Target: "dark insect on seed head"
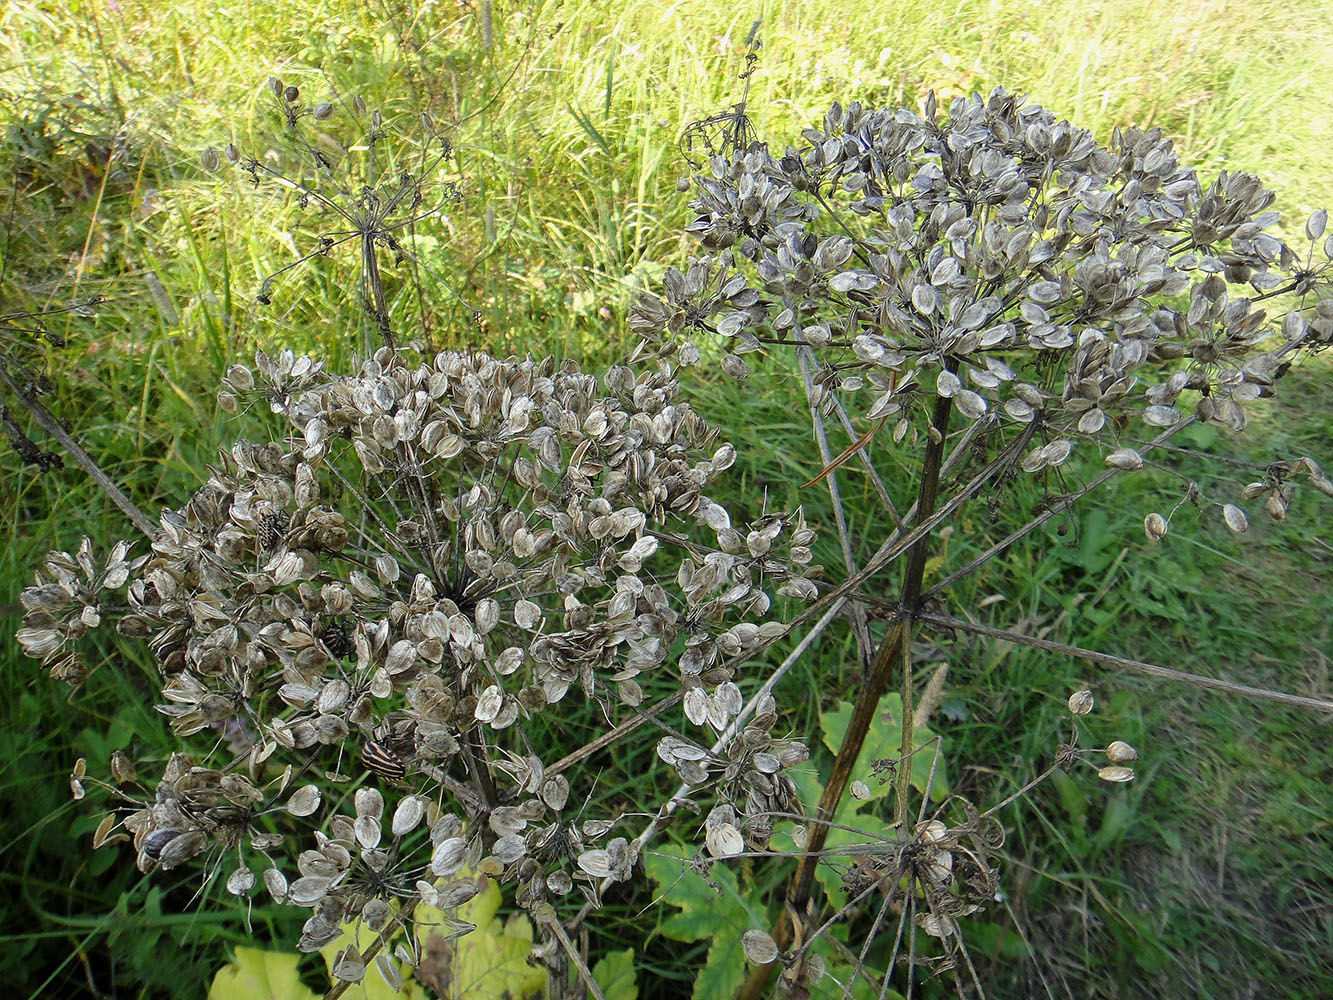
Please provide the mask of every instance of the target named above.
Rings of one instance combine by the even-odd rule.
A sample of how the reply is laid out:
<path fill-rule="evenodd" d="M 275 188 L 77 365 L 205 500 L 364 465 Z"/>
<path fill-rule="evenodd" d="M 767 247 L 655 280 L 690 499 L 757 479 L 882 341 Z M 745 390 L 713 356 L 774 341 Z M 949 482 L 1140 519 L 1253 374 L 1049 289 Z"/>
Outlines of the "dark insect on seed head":
<path fill-rule="evenodd" d="M 406 774 L 406 764 L 399 755 L 382 744 L 374 741 L 366 741 L 362 751 L 363 765 L 372 773 L 390 782 L 402 781 Z"/>

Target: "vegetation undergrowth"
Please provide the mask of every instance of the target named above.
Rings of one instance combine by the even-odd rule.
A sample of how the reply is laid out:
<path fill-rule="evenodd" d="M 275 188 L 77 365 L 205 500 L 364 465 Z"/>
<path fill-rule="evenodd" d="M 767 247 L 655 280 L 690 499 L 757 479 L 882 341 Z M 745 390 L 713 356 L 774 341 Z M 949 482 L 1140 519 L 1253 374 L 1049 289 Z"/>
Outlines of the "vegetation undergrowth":
<path fill-rule="evenodd" d="M 1160 126 L 1204 178 L 1223 168 L 1256 171 L 1284 196 L 1280 232 L 1295 244 L 1308 211 L 1327 201 L 1333 180 L 1316 155 L 1331 139 L 1315 87 L 1330 40 L 1317 4 L 1183 4 L 1163 32 L 1155 4 L 913 5 L 886 23 L 868 8 L 818 3 L 738 6 L 628 2 L 496 7 L 486 33 L 478 5 L 415 15 L 396 5 L 330 5 L 317 24 L 289 18 L 271 5 L 119 5 L 72 14 L 29 3 L 7 7 L 0 95 L 8 119 L 0 168 L 14 183 L 5 211 L 3 293 L 8 327 L 26 331 L 39 311 L 53 348 L 29 372 L 50 380 L 44 399 L 99 465 L 146 511 L 180 504 L 206 476 L 219 444 L 256 432 L 259 413 L 229 419 L 213 402 L 219 377 L 258 348 L 315 352 L 343 372 L 367 335 L 355 253 L 315 259 L 274 282 L 271 307 L 254 301 L 264 279 L 311 249 L 322 225 L 286 190 L 199 168 L 199 153 L 231 141 L 278 171 L 300 171 L 261 81 L 271 73 L 300 88 L 306 103 L 356 93 L 423 147 L 419 109 L 450 130 L 450 158 L 431 178 L 458 191 L 414 243 L 422 263 L 447 283 L 386 269 L 396 328 L 423 331 L 433 345 L 580 358 L 588 371 L 619 361 L 635 344 L 625 325 L 632 301 L 684 260 L 688 196 L 678 192 L 687 125 L 737 101 L 747 33 L 761 15 L 765 47 L 750 82 L 749 110 L 756 132 L 781 147 L 838 100 L 914 108 L 933 89 L 942 102 L 1003 83 L 1106 139 L 1115 125 Z M 1318 807 L 1329 773 L 1324 719 L 1123 675 L 982 638 L 954 636 L 924 661 L 950 663 L 945 690 L 928 724 L 947 741 L 949 787 L 984 805 L 1038 774 L 1071 689 L 1096 681 L 1099 725 L 1145 753 L 1135 782 L 1110 794 L 1061 775 L 1006 811 L 1004 902 L 965 924 L 995 994 L 1318 995 L 1328 993 L 1330 831 Z M 197 875 L 141 878 L 110 849 L 89 852 L 96 819 L 62 794 L 75 758 L 104 774 L 115 749 L 163 764 L 174 743 L 149 703 L 159 681 L 153 660 L 100 644 L 89 684 L 68 698 L 20 657 L 7 629 L 2 639 L 7 685 L 5 875 L 9 895 L 0 975 L 34 995 L 202 995 L 234 945 L 292 946 L 301 927 L 291 908 L 257 903 L 250 914 L 193 900 Z M 1148 547 L 1135 491 L 1053 521 L 1047 536 L 1018 544 L 969 583 L 963 605 L 1004 609 L 1034 635 L 1206 673 L 1327 698 L 1328 549 L 1317 529 L 1319 507 L 1298 492 L 1285 524 L 1259 524 L 1237 539 L 1216 525 Z M 840 563 L 826 490 L 798 487 L 824 468 L 803 413 L 711 372 L 686 382 L 696 409 L 736 444 L 734 519 L 800 506 L 822 531 L 815 563 Z M 48 547 L 73 549 L 85 533 L 102 554 L 125 532 L 117 514 L 71 464 L 39 474 L 6 452 L 4 594 L 17 628 L 17 596 Z M 604 906 L 593 953 L 639 949 L 639 995 L 674 995 L 707 949 L 681 942 L 679 920 L 641 889 Z M 1298 406 L 1274 400 L 1234 454 L 1251 462 L 1273 453 L 1329 456 L 1326 359 L 1299 372 Z M 860 684 L 852 643 L 799 661 L 782 685 L 809 698 L 781 718 L 824 761 L 818 722 Z M 876 516 L 871 492 L 845 474 L 842 497 L 853 540 Z M 927 570 L 941 575 L 973 553 L 963 520 Z M 994 512 L 996 531 L 1021 526 L 1042 494 L 1021 492 Z M 642 789 L 612 783 L 597 792 L 603 809 L 635 801 Z M 760 862 L 741 882 L 773 890 L 781 881 Z M 603 724 L 592 710 L 559 724 L 592 733 Z M 1162 509 L 1180 500 L 1176 478 L 1161 480 Z M 306 962 L 306 985 L 327 988 L 324 966 Z M 786 368 L 779 383 L 799 390 L 799 372 Z M 1247 39 L 1219 51 L 1217 36 Z"/>

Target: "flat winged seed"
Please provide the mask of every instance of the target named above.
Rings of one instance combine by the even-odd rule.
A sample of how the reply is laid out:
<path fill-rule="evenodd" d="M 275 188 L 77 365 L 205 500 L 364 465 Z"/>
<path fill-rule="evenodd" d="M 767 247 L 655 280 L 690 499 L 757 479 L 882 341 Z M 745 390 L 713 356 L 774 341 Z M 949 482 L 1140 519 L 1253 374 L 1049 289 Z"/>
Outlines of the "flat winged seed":
<path fill-rule="evenodd" d="M 1094 705 L 1094 699 L 1092 691 L 1088 689 L 1080 689 L 1072 694 L 1067 703 L 1069 711 L 1074 715 L 1085 715 L 1091 712 Z"/>
<path fill-rule="evenodd" d="M 500 605 L 495 599 L 487 598 L 478 602 L 474 615 L 477 634 L 485 635 L 492 631 L 499 622 L 500 614 Z"/>
<path fill-rule="evenodd" d="M 961 388 L 961 382 L 956 374 L 947 370 L 941 370 L 938 374 L 936 392 L 938 396 L 950 398 L 957 394 Z"/>
<path fill-rule="evenodd" d="M 370 816 L 358 816 L 354 824 L 356 840 L 364 849 L 372 849 L 377 847 L 381 839 L 382 829 L 379 820 Z"/>
<path fill-rule="evenodd" d="M 1079 419 L 1077 426 L 1080 433 L 1087 434 L 1093 434 L 1100 431 L 1105 422 L 1105 412 L 1099 408 L 1094 408 L 1084 412 Z"/>
<path fill-rule="evenodd" d="M 417 659 L 417 653 L 414 642 L 407 639 L 401 639 L 394 643 L 385 659 L 385 668 L 390 675 L 397 674 L 409 669 Z"/>
<path fill-rule="evenodd" d="M 253 872 L 244 866 L 235 870 L 228 878 L 226 884 L 226 889 L 230 894 L 239 896 L 246 895 L 252 890 L 256 883 L 256 878 Z"/>
<path fill-rule="evenodd" d="M 1113 741 L 1106 749 L 1106 757 L 1114 764 L 1125 764 L 1138 759 L 1138 752 L 1130 745 L 1122 741 Z"/>
<path fill-rule="evenodd" d="M 708 698 L 706 693 L 702 688 L 693 687 L 686 691 L 684 698 L 684 711 L 687 718 L 692 724 L 701 725 L 708 719 Z"/>
<path fill-rule="evenodd" d="M 1229 530 L 1237 534 L 1244 533 L 1248 527 L 1248 522 L 1244 512 L 1239 506 L 1228 504 L 1223 507 L 1222 515 L 1224 522 Z"/>
<path fill-rule="evenodd" d="M 438 890 L 431 882 L 424 880 L 418 880 L 415 884 L 415 888 L 421 902 L 428 906 L 436 906 L 438 902 Z"/>
<path fill-rule="evenodd" d="M 497 839 L 492 849 L 492 855 L 504 865 L 509 865 L 522 859 L 526 854 L 526 840 L 521 834 L 508 834 Z"/>
<path fill-rule="evenodd" d="M 288 881 L 281 871 L 275 868 L 269 868 L 264 871 L 262 876 L 266 889 L 275 902 L 281 903 L 286 900 L 288 893 Z"/>
<path fill-rule="evenodd" d="M 1181 413 L 1173 407 L 1161 405 L 1151 405 L 1146 408 L 1143 414 L 1143 421 L 1151 426 L 1169 427 L 1179 422 L 1182 418 Z"/>
<path fill-rule="evenodd" d="M 1026 402 L 1020 399 L 1012 397 L 1004 402 L 1004 410 L 1013 419 L 1025 423 L 1030 422 L 1034 419 L 1035 413 L 1034 408 Z"/>
<path fill-rule="evenodd" d="M 1307 220 L 1305 231 L 1306 237 L 1312 241 L 1319 240 L 1325 231 L 1328 213 L 1326 209 L 1321 208 L 1314 211 Z"/>
<path fill-rule="evenodd" d="M 568 801 L 570 790 L 568 780 L 562 775 L 547 779 L 543 782 L 540 795 L 543 801 L 552 809 L 558 812 L 564 808 Z"/>
<path fill-rule="evenodd" d="M 766 931 L 753 929 L 744 933 L 742 937 L 742 944 L 747 960 L 756 965 L 766 965 L 775 961 L 778 955 L 778 949 L 772 937 Z"/>
<path fill-rule="evenodd" d="M 1168 522 L 1160 513 L 1152 512 L 1145 517 L 1144 524 L 1145 533 L 1149 541 L 1154 544 L 1160 541 L 1168 531 Z"/>
<path fill-rule="evenodd" d="M 515 603 L 513 612 L 515 624 L 521 629 L 527 631 L 533 629 L 540 618 L 541 610 L 537 604 L 527 599 L 520 599 Z"/>
<path fill-rule="evenodd" d="M 354 797 L 354 808 L 357 816 L 366 816 L 378 819 L 383 814 L 384 804 L 383 795 L 374 787 L 363 787 L 356 790 Z"/>
<path fill-rule="evenodd" d="M 385 553 L 376 557 L 375 562 L 376 575 L 381 583 L 386 584 L 393 583 L 399 578 L 400 570 L 397 560 L 391 555 Z"/>
<path fill-rule="evenodd" d="M 487 723 L 494 721 L 499 714 L 504 700 L 503 690 L 497 685 L 491 685 L 486 688 L 478 698 L 476 707 L 474 711 L 474 717 L 478 722 Z"/>
<path fill-rule="evenodd" d="M 343 982 L 360 983 L 365 977 L 365 965 L 359 951 L 354 946 L 350 945 L 338 955 L 331 969 L 332 977 Z"/>
<path fill-rule="evenodd" d="M 431 871 L 438 876 L 445 876 L 452 875 L 461 868 L 467 851 L 467 843 L 463 838 L 453 837 L 443 841 L 436 846 L 432 854 L 431 863 Z"/>
<path fill-rule="evenodd" d="M 320 804 L 321 794 L 319 787 L 312 784 L 298 789 L 288 800 L 287 809 L 290 814 L 300 817 L 309 816 L 317 810 Z"/>
<path fill-rule="evenodd" d="M 1072 448 L 1072 442 L 1067 439 L 1061 439 L 1048 443 L 1044 449 L 1046 464 L 1052 467 L 1060 466 L 1070 455 Z"/>
<path fill-rule="evenodd" d="M 323 898 L 328 887 L 332 880 L 331 876 L 305 876 L 298 879 L 289 887 L 286 898 L 292 905 L 303 906 L 313 905 Z"/>
<path fill-rule="evenodd" d="M 401 800 L 394 813 L 391 824 L 392 833 L 396 837 L 400 837 L 410 832 L 419 824 L 425 813 L 424 800 L 417 796 L 408 796 Z"/>
<path fill-rule="evenodd" d="M 1046 466 L 1047 462 L 1046 457 L 1046 447 L 1043 445 L 1033 449 L 1024 457 L 1020 463 L 1020 467 L 1024 472 L 1035 473 L 1039 471 Z"/>
<path fill-rule="evenodd" d="M 94 833 L 92 840 L 92 845 L 95 850 L 106 843 L 110 835 L 111 831 L 115 826 L 119 818 L 113 813 L 105 816 L 99 823 Z"/>
<path fill-rule="evenodd" d="M 976 420 L 981 418 L 987 410 L 987 403 L 981 395 L 972 390 L 962 389 L 956 394 L 954 402 L 959 412 L 969 419 Z"/>
<path fill-rule="evenodd" d="M 1134 771 L 1130 768 L 1116 765 L 1109 765 L 1098 770 L 1098 777 L 1102 780 L 1114 783 L 1120 783 L 1127 782 L 1133 779 L 1134 775 Z"/>
<path fill-rule="evenodd" d="M 732 823 L 723 823 L 708 831 L 706 836 L 705 845 L 710 855 L 714 857 L 730 857 L 738 855 L 744 851 L 744 840 L 739 830 Z"/>
<path fill-rule="evenodd" d="M 375 966 L 381 977 L 394 993 L 401 992 L 403 981 L 398 969 L 393 960 L 388 954 L 382 952 L 375 957 Z"/>
<path fill-rule="evenodd" d="M 859 800 L 863 801 L 869 798 L 870 792 L 868 785 L 865 782 L 857 780 L 852 782 L 850 786 L 850 792 L 853 798 Z"/>
<path fill-rule="evenodd" d="M 1143 460 L 1137 451 L 1126 448 L 1117 450 L 1106 456 L 1105 463 L 1110 466 L 1126 470 L 1136 470 L 1142 468 Z"/>
<path fill-rule="evenodd" d="M 596 878 L 608 878 L 611 874 L 611 865 L 608 852 L 602 849 L 593 849 L 580 854 L 577 860 L 579 868 L 587 874 Z"/>

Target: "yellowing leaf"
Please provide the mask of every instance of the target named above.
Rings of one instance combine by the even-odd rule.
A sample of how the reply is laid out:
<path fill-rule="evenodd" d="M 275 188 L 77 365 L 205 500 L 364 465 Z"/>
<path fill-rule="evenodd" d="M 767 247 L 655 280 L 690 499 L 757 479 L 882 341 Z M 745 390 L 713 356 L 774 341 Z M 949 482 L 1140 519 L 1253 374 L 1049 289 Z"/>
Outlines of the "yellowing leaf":
<path fill-rule="evenodd" d="M 404 982 L 402 990 L 397 992 L 389 985 L 376 967 L 373 958 L 367 961 L 365 975 L 361 983 L 351 987 L 345 995 L 355 997 L 359 1000 L 405 1000 L 421 994 L 414 991 L 402 963 L 390 957 Z M 320 949 L 332 982 L 337 982 L 333 978 L 332 971 L 340 953 L 350 944 L 354 944 L 363 957 L 379 934 L 363 922 L 353 921 L 342 925 L 340 935 Z M 376 952 L 387 951 L 391 954 L 394 940 L 400 935 L 394 934 L 390 939 L 386 948 Z"/>
<path fill-rule="evenodd" d="M 544 996 L 547 978 L 544 969 L 526 964 L 533 937 L 532 924 L 524 913 L 514 912 L 502 924 L 497 916 L 502 900 L 498 885 L 489 877 L 470 874 L 465 868 L 452 878 L 475 878 L 485 885 L 482 891 L 466 904 L 448 911 L 426 906 L 418 906 L 413 916 L 419 925 L 423 951 L 421 964 L 413 975 L 445 1000 L 527 1000 Z M 465 935 L 449 939 L 454 921 L 476 924 L 476 928 Z"/>
<path fill-rule="evenodd" d="M 633 949 L 609 953 L 594 965 L 592 969 L 593 977 L 601 990 L 606 1000 L 637 1000 L 638 994 L 635 976 L 634 957 Z"/>
<path fill-rule="evenodd" d="M 248 947 L 237 947 L 234 964 L 223 967 L 216 973 L 208 993 L 208 1000 L 318 1000 L 318 995 L 300 982 L 297 970 L 300 956 L 294 953 L 270 952 Z"/>

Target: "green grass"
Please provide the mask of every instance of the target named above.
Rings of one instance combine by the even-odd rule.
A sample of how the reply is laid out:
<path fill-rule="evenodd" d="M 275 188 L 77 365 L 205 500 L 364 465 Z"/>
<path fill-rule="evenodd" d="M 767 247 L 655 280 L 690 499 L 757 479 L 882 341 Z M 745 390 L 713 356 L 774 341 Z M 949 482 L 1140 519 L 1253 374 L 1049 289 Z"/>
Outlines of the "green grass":
<path fill-rule="evenodd" d="M 318 351 L 343 366 L 366 334 L 352 255 L 312 261 L 280 282 L 268 309 L 253 302 L 261 279 L 310 247 L 320 224 L 268 186 L 254 192 L 234 171 L 203 172 L 198 153 L 229 141 L 291 167 L 263 79 L 275 72 L 310 98 L 357 93 L 410 135 L 419 108 L 458 128 L 442 180 L 457 180 L 463 193 L 423 244 L 423 259 L 452 286 L 395 299 L 395 322 L 429 331 L 433 344 L 580 357 L 593 368 L 632 347 L 623 321 L 632 297 L 688 252 L 680 143 L 684 126 L 737 101 L 745 35 L 761 15 L 765 47 L 751 84 L 751 111 L 760 134 L 781 142 L 837 99 L 914 104 L 932 87 L 946 98 L 1003 83 L 1104 137 L 1126 123 L 1160 126 L 1204 174 L 1224 168 L 1258 171 L 1279 193 L 1286 234 L 1333 195 L 1333 122 L 1322 93 L 1333 30 L 1319 2 L 912 3 L 883 14 L 874 4 L 594 2 L 496 6 L 493 46 L 485 48 L 473 4 L 426 7 L 332 0 L 307 13 L 255 2 L 123 3 L 116 7 L 9 3 L 0 17 L 0 158 L 3 265 L 3 309 L 43 310 L 79 294 L 104 296 L 95 318 L 52 316 L 46 325 L 70 343 L 42 361 L 56 388 L 48 400 L 88 451 L 147 511 L 184 500 L 221 443 L 243 433 L 213 405 L 219 374 L 259 346 Z M 1041 768 L 1061 734 L 1063 697 L 1080 681 L 1099 688 L 1091 740 L 1125 738 L 1145 754 L 1139 780 L 1125 790 L 1056 782 L 1008 811 L 1006 900 L 1038 959 L 1035 964 L 998 908 L 973 930 L 997 996 L 1044 995 L 1040 972 L 1058 996 L 1320 996 L 1333 992 L 1325 961 L 1333 942 L 1327 729 L 1318 719 L 962 638 L 951 643 L 948 697 L 931 725 L 948 738 L 955 789 L 992 802 Z M 63 776 L 80 753 L 95 771 L 117 747 L 164 755 L 166 728 L 146 706 L 147 668 L 106 647 L 109 668 L 71 699 L 17 654 L 12 603 L 46 548 L 125 535 L 123 520 L 72 466 L 39 476 L 7 450 L 0 458 L 0 600 L 11 614 L 0 633 L 6 772 L 0 977 L 28 996 L 76 996 L 97 988 L 127 996 L 201 995 L 227 945 L 252 940 L 235 909 L 187 907 L 194 886 L 141 882 L 125 854 L 88 848 L 96 821 L 66 799 Z M 1139 496 L 1108 494 L 1056 531 L 1017 547 L 960 592 L 962 603 L 1002 594 L 986 613 L 1077 644 L 1300 692 L 1328 694 L 1330 553 L 1310 532 L 1326 509 L 1302 497 L 1286 525 L 1257 524 L 1240 540 L 1203 521 L 1148 547 Z M 820 468 L 803 415 L 783 397 L 705 380 L 690 386 L 697 407 L 738 444 L 738 496 L 767 488 L 771 507 L 806 506 L 828 528 L 827 493 L 795 488 Z M 1333 460 L 1328 366 L 1303 374 L 1297 403 L 1274 405 L 1243 446 L 1248 456 L 1308 454 Z M 675 995 L 683 949 L 656 936 L 647 898 L 615 899 L 602 922 L 605 948 L 641 947 L 640 995 Z M 787 723 L 814 743 L 818 714 L 857 681 L 851 659 L 826 653 L 785 681 L 808 705 Z M 300 915 L 259 907 L 253 937 L 275 948 L 294 942 Z M 869 537 L 870 498 L 852 475 L 842 477 L 854 537 Z M 964 559 L 980 509 L 964 511 L 947 559 Z M 831 566 L 840 560 L 829 530 L 816 557 Z M 328 131 L 348 137 L 353 123 L 339 110 Z M 150 275 L 167 291 L 170 311 L 154 300 Z M 1000 525 L 1022 521 L 1022 497 Z"/>

